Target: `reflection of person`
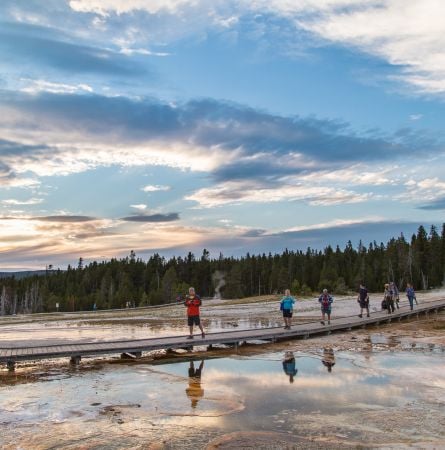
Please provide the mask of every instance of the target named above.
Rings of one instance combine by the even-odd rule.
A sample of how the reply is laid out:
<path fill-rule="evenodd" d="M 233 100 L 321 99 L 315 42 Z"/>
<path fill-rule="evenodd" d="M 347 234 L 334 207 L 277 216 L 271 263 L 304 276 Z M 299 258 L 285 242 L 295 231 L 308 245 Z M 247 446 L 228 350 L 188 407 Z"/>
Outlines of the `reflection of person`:
<path fill-rule="evenodd" d="M 323 356 L 322 361 L 323 365 L 327 367 L 328 372 L 332 372 L 332 368 L 335 364 L 335 359 L 334 350 L 329 347 L 325 347 L 323 351 Z"/>
<path fill-rule="evenodd" d="M 291 383 L 295 382 L 293 377 L 297 374 L 298 370 L 297 368 L 296 370 L 296 365 L 295 358 L 293 352 L 289 351 L 288 350 L 285 354 L 284 358 L 282 363 L 285 374 L 289 376 L 289 382 Z"/>
<path fill-rule="evenodd" d="M 195 369 L 193 361 L 190 361 L 190 365 L 188 373 L 189 377 L 189 384 L 186 389 L 186 393 L 187 397 L 191 400 L 191 404 L 192 408 L 196 408 L 198 401 L 204 396 L 204 391 L 201 387 L 201 375 L 204 364 L 204 360 L 201 360 L 199 367 Z"/>
<path fill-rule="evenodd" d="M 293 306 L 295 302 L 295 298 L 291 296 L 289 288 L 285 290 L 285 295 L 281 300 L 280 304 L 280 308 L 282 311 L 285 324 L 284 329 L 290 329 L 291 327 L 291 323 L 293 312 Z"/>
<path fill-rule="evenodd" d="M 190 335 L 189 333 L 188 339 L 193 339 L 193 326 L 196 325 L 200 328 L 202 334 L 202 338 L 204 338 L 205 334 L 202 326 L 200 320 L 200 312 L 199 308 L 202 303 L 200 297 L 195 293 L 195 289 L 191 286 L 189 289 L 189 294 L 187 295 L 184 303 L 187 308 L 188 325 L 190 330 Z"/>
<path fill-rule="evenodd" d="M 417 306 L 417 301 L 415 291 L 411 283 L 407 283 L 406 294 L 407 297 L 410 305 L 410 309 L 413 310 L 414 302 L 415 301 Z"/>
<path fill-rule="evenodd" d="M 323 291 L 318 300 L 321 306 L 322 319 L 321 322 L 322 325 L 325 325 L 325 314 L 327 314 L 328 320 L 328 324 L 330 324 L 331 315 L 331 311 L 333 300 L 332 296 L 330 295 L 329 294 L 327 289 L 323 289 Z"/>
<path fill-rule="evenodd" d="M 369 308 L 369 297 L 367 289 L 363 284 L 360 284 L 359 293 L 358 292 L 357 302 L 359 303 L 360 307 L 360 312 L 359 317 L 362 318 L 363 316 L 363 309 L 366 309 L 367 313 L 367 317 L 370 317 Z"/>

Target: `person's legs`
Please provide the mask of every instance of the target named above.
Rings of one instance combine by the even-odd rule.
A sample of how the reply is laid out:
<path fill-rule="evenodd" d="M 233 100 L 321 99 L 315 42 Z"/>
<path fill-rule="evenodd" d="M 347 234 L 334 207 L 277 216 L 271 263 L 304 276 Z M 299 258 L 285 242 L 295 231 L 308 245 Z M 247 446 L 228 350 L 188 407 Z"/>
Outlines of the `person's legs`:
<path fill-rule="evenodd" d="M 395 310 L 394 300 L 392 300 L 390 301 L 390 305 L 391 311 L 392 313 L 396 311 Z"/>
<path fill-rule="evenodd" d="M 331 314 L 331 313 L 329 310 L 327 314 L 328 318 L 328 324 L 330 324 Z"/>
<path fill-rule="evenodd" d="M 188 318 L 189 334 L 188 338 L 193 338 L 193 333 L 194 317 L 190 316 Z"/>
<path fill-rule="evenodd" d="M 414 303 L 413 298 L 414 297 L 408 297 L 410 308 L 412 311 L 413 309 Z"/>
<path fill-rule="evenodd" d="M 325 322 L 325 312 L 326 311 L 322 310 L 322 318 L 321 322 L 324 326 Z"/>
<path fill-rule="evenodd" d="M 203 327 L 201 323 L 200 318 L 198 315 L 196 318 L 195 316 L 195 324 L 198 326 L 201 331 L 202 338 L 206 337 L 205 336 L 205 333 Z"/>

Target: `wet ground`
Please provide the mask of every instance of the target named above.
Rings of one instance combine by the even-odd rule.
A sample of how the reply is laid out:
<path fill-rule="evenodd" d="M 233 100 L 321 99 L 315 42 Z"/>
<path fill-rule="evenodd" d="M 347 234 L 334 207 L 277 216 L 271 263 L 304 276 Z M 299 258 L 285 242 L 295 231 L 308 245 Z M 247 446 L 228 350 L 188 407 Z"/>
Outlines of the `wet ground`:
<path fill-rule="evenodd" d="M 65 360 L 20 364 L 14 374 L 0 371 L 0 447 L 6 449 L 182 449 L 401 448 L 445 449 L 445 313 L 437 316 L 328 336 L 257 346 L 240 347 L 238 351 L 221 349 L 206 353 L 197 351 L 183 355 L 150 355 L 136 363 L 111 359 L 85 359 L 80 366 L 70 368 Z M 43 340 L 82 338 L 143 337 L 150 335 L 184 333 L 183 310 L 176 306 L 152 312 L 119 314 L 48 320 L 47 316 L 33 323 L 23 317 L 0 326 L 0 335 L 3 342 L 34 339 Z M 216 303 L 203 310 L 206 326 L 215 331 L 219 329 L 282 325 L 274 303 L 236 305 Z M 316 316 L 317 310 L 308 302 L 299 304 L 301 321 Z M 351 298 L 337 302 L 337 312 L 345 315 L 356 312 Z"/>

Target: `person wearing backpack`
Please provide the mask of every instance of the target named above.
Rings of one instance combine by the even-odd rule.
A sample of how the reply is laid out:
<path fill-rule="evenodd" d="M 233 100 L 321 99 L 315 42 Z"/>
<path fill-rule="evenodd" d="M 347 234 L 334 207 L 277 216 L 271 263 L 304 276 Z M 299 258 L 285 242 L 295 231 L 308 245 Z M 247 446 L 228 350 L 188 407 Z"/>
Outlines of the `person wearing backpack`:
<path fill-rule="evenodd" d="M 285 296 L 281 299 L 280 306 L 280 310 L 282 311 L 285 324 L 284 329 L 290 329 L 291 327 L 291 323 L 293 312 L 293 304 L 294 306 L 296 299 L 290 295 L 290 290 L 286 288 L 285 292 Z"/>
<path fill-rule="evenodd" d="M 399 302 L 400 298 L 399 295 L 399 291 L 396 285 L 392 280 L 390 283 L 390 291 L 393 298 L 394 304 L 397 309 L 399 309 Z"/>
<path fill-rule="evenodd" d="M 407 283 L 406 294 L 407 297 L 410 305 L 410 309 L 413 310 L 414 302 L 415 301 L 417 305 L 417 301 L 414 289 L 411 283 Z"/>
<path fill-rule="evenodd" d="M 330 324 L 332 304 L 333 303 L 333 299 L 329 294 L 327 289 L 323 289 L 323 291 L 318 300 L 321 306 L 322 319 L 320 323 L 325 326 L 325 316 L 327 313 L 328 320 L 328 324 Z"/>
<path fill-rule="evenodd" d="M 383 308 L 381 309 L 387 309 L 388 313 L 389 314 L 390 314 L 395 311 L 394 299 L 388 283 L 387 282 L 384 286 L 384 296 L 382 304 L 383 306 L 383 302 L 386 306 L 386 308 L 381 307 Z"/>
<path fill-rule="evenodd" d="M 362 318 L 363 316 L 363 310 L 366 309 L 367 313 L 367 317 L 370 317 L 369 308 L 369 297 L 367 289 L 363 284 L 360 284 L 359 293 L 358 292 L 357 302 L 359 303 L 360 307 L 360 312 L 359 317 Z"/>

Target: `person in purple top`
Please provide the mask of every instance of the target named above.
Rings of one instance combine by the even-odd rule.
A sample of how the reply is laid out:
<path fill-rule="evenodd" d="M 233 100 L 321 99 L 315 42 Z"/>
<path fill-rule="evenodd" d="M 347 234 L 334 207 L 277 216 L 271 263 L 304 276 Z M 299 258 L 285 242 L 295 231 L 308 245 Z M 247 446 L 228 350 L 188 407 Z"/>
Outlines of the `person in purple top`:
<path fill-rule="evenodd" d="M 327 313 L 328 320 L 328 324 L 330 324 L 332 304 L 333 303 L 333 299 L 331 295 L 330 296 L 327 289 L 323 289 L 323 291 L 318 300 L 321 306 L 322 319 L 321 322 L 322 325 L 325 325 L 325 316 Z"/>

